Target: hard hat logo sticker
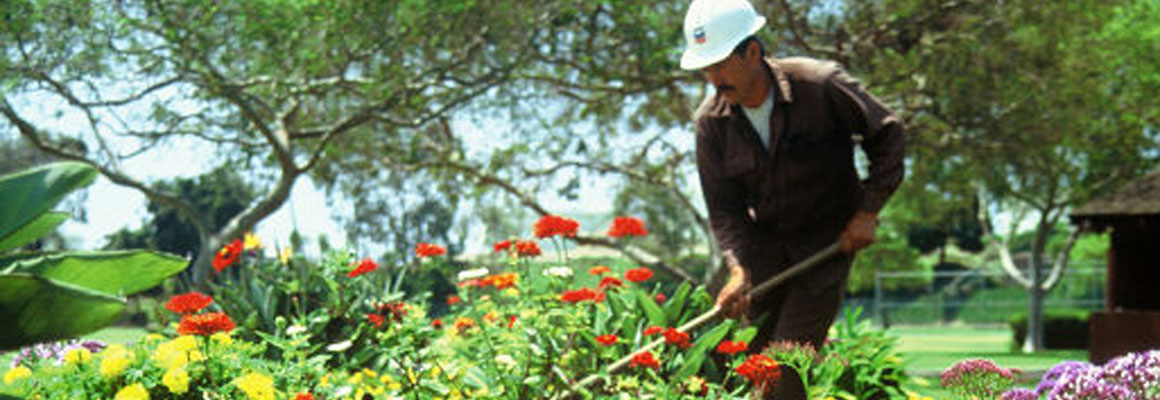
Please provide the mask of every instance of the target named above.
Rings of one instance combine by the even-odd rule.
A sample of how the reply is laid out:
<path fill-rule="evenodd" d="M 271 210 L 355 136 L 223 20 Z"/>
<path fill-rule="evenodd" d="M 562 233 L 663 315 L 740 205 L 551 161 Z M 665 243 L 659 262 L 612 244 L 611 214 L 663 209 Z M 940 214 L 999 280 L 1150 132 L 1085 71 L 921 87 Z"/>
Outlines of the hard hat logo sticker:
<path fill-rule="evenodd" d="M 694 29 L 693 34 L 694 42 L 698 44 L 705 44 L 706 40 L 705 32 L 703 27 L 698 27 Z"/>

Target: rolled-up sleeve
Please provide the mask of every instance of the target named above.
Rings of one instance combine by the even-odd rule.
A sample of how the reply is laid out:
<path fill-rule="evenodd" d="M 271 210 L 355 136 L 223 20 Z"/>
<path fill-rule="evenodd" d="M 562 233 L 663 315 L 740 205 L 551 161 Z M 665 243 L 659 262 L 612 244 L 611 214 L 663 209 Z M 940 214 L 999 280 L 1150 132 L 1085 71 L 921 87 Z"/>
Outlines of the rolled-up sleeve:
<path fill-rule="evenodd" d="M 877 213 L 884 205 L 901 183 L 905 173 L 904 163 L 905 141 L 904 127 L 902 121 L 876 98 L 865 90 L 858 82 L 840 69 L 827 80 L 827 92 L 839 118 L 848 128 L 851 134 L 862 134 L 861 146 L 869 161 L 868 176 L 862 182 L 862 192 L 857 205 L 858 209 Z"/>
<path fill-rule="evenodd" d="M 744 199 L 743 190 L 739 184 L 727 178 L 723 168 L 725 155 L 719 142 L 714 140 L 709 124 L 703 119 L 697 121 L 696 154 L 700 181 L 709 217 L 711 227 L 728 265 L 750 268 L 745 262 L 751 247 L 750 242 L 752 226 Z"/>

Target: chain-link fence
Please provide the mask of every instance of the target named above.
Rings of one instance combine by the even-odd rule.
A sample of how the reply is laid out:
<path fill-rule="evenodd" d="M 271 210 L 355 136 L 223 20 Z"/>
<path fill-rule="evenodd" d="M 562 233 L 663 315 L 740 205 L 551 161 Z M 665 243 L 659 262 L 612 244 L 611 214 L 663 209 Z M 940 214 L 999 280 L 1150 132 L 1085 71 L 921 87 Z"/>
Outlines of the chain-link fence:
<path fill-rule="evenodd" d="M 964 270 L 958 271 L 904 272 L 877 272 L 873 296 L 847 298 L 846 306 L 861 306 L 867 316 L 872 317 L 875 324 L 887 327 L 898 324 L 946 324 L 955 323 L 985 325 L 1003 324 L 1016 315 L 1028 312 L 1028 295 L 1026 290 L 1001 271 L 987 270 Z M 1086 262 L 1073 265 L 1066 270 L 1057 286 L 1047 293 L 1044 305 L 1046 310 L 1096 310 L 1104 308 L 1106 269 L 1100 262 Z"/>

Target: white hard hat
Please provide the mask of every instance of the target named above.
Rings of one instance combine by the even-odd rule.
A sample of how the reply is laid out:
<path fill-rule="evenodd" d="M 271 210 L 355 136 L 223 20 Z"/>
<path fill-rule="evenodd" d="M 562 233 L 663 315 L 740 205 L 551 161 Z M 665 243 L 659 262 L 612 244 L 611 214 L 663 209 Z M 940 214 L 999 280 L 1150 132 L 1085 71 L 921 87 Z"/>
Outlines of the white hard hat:
<path fill-rule="evenodd" d="M 694 0 L 690 6 L 684 21 L 684 32 L 687 45 L 680 62 L 680 68 L 688 70 L 697 70 L 713 64 L 727 57 L 736 45 L 759 30 L 766 23 L 766 18 L 759 16 L 747 0 Z"/>

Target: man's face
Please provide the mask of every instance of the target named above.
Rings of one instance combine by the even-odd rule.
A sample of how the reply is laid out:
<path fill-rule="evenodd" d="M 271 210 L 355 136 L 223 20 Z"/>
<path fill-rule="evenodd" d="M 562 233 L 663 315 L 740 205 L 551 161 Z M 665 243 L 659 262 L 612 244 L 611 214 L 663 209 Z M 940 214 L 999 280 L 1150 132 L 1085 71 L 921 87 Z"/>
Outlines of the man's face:
<path fill-rule="evenodd" d="M 728 57 L 701 70 L 704 76 L 730 104 L 739 104 L 746 96 L 751 89 L 750 80 L 750 70 L 747 66 L 746 59 L 736 53 L 731 53 Z"/>

